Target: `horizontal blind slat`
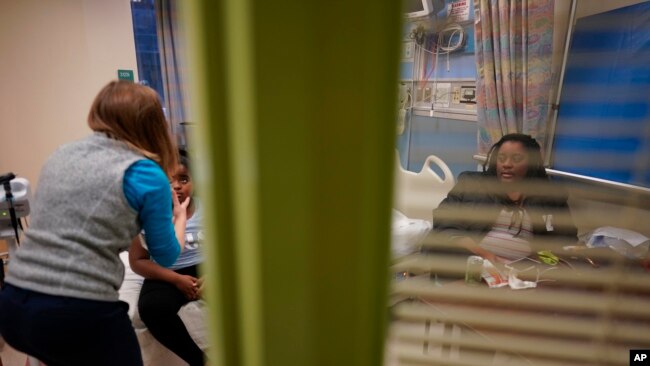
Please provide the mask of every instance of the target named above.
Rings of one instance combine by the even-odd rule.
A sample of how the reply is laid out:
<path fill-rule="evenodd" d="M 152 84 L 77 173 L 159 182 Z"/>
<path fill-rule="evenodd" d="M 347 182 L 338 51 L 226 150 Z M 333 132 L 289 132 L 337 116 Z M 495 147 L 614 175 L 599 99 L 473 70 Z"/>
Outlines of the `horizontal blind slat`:
<path fill-rule="evenodd" d="M 534 309 L 551 309 L 561 311 L 571 311 L 597 313 L 612 313 L 650 319 L 650 298 L 644 298 L 631 295 L 618 294 L 617 296 L 609 296 L 608 294 L 575 292 L 551 289 L 529 291 L 525 290 L 515 291 L 503 288 L 471 287 L 459 285 L 436 286 L 432 281 L 414 278 L 403 280 L 393 284 L 393 294 L 398 296 L 432 298 L 440 300 L 475 302 L 485 304 L 515 306 Z"/>
<path fill-rule="evenodd" d="M 590 285 L 604 287 L 614 287 L 634 291 L 643 291 L 650 294 L 650 273 L 636 270 L 627 270 L 623 267 L 612 266 L 611 268 L 601 268 L 597 269 L 574 266 L 571 268 L 560 266 L 550 266 L 544 267 L 539 270 L 530 270 L 518 275 L 523 279 L 533 279 L 540 272 L 540 279 L 578 285 Z M 391 268 L 393 272 L 408 272 L 416 274 L 431 273 L 449 275 L 457 275 L 461 278 L 465 271 L 466 256 L 444 255 L 414 255 L 400 258 Z M 518 267 L 531 267 L 536 263 L 528 261 L 521 262 Z"/>
<path fill-rule="evenodd" d="M 536 336 L 524 336 L 520 334 L 498 334 L 494 332 L 488 333 L 477 331 L 464 331 L 461 337 L 451 337 L 447 334 L 438 334 L 428 331 L 415 332 L 411 329 L 402 329 L 396 328 L 394 338 L 400 341 L 426 343 L 430 345 L 471 348 L 469 349 L 500 351 L 522 355 L 544 357 L 559 360 L 587 362 L 596 363 L 602 361 L 612 364 L 627 364 L 628 349 L 621 346 L 610 345 L 603 342 L 581 340 L 577 339 L 564 339 L 548 338 Z"/>
<path fill-rule="evenodd" d="M 438 365 L 461 366 L 470 366 L 485 365 L 502 366 L 506 363 L 500 363 L 498 360 L 498 355 L 486 355 L 478 352 L 464 351 L 460 357 L 452 357 L 443 353 L 437 353 L 425 354 L 416 348 L 400 345 L 395 351 L 400 362 L 400 366 L 413 365 Z M 511 357 L 507 358 L 507 366 L 595 366 L 585 363 L 564 361 L 560 362 L 524 357 L 517 359 Z"/>
<path fill-rule="evenodd" d="M 478 309 L 467 306 L 449 305 L 440 305 L 430 306 L 414 303 L 416 304 L 399 304 L 392 312 L 401 319 L 409 320 L 434 321 L 452 324 L 462 324 L 469 327 L 478 327 L 499 330 L 507 330 L 519 332 L 562 336 L 579 337 L 591 339 L 608 339 L 619 342 L 626 342 L 646 347 L 650 346 L 650 321 L 640 325 L 637 321 L 620 321 L 616 322 L 610 319 L 601 319 L 597 317 L 574 317 L 567 315 L 552 313 L 543 314 L 530 312 L 524 312 L 514 313 L 508 310 Z M 611 322 L 605 326 L 606 321 Z"/>
<path fill-rule="evenodd" d="M 514 313 L 507 310 L 488 310 L 473 308 L 468 306 L 446 305 L 448 306 L 439 305 L 431 306 L 415 303 L 413 304 L 399 304 L 393 310 L 394 315 L 405 320 L 435 321 L 443 323 L 460 324 L 472 328 L 478 327 L 482 328 L 539 334 L 551 336 L 581 337 L 587 339 L 608 339 L 646 347 L 650 346 L 650 323 L 646 322 L 641 324 L 628 321 L 611 322 L 607 324 L 598 317 L 581 318 L 551 313 L 544 314 L 525 312 Z"/>

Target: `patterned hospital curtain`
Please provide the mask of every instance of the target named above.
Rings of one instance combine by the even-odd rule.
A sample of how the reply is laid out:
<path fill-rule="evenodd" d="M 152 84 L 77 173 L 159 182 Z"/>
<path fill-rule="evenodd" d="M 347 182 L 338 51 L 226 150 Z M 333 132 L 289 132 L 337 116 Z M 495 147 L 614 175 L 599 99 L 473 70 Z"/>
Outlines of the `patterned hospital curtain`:
<path fill-rule="evenodd" d="M 161 63 L 161 68 L 165 97 L 165 106 L 167 117 L 173 133 L 176 137 L 179 146 L 187 146 L 185 127 L 188 118 L 187 114 L 189 110 L 186 106 L 187 94 L 185 64 L 182 57 L 184 53 L 181 30 L 179 26 L 179 16 L 175 0 L 155 0 L 155 7 L 157 19 L 157 32 Z"/>
<path fill-rule="evenodd" d="M 551 74 L 554 4 L 554 0 L 475 0 L 475 46 L 477 62 L 477 88 L 478 146 L 479 153 L 486 154 L 491 145 L 505 134 L 516 132 L 531 134 L 544 148 L 546 139 L 546 126 L 548 121 L 551 92 Z"/>

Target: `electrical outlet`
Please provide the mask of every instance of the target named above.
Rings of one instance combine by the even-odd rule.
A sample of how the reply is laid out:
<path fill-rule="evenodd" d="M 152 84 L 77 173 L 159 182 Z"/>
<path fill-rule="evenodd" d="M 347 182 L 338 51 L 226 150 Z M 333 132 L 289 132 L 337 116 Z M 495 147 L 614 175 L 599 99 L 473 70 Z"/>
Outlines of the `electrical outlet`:
<path fill-rule="evenodd" d="M 456 86 L 452 88 L 452 104 L 459 104 L 461 99 L 460 88 L 459 86 Z"/>

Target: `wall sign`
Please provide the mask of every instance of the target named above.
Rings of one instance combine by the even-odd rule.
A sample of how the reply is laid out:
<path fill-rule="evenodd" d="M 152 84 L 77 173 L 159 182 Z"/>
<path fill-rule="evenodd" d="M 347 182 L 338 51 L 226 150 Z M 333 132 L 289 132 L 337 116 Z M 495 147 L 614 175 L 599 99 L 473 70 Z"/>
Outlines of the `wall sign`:
<path fill-rule="evenodd" d="M 123 70 L 119 69 L 117 70 L 118 78 L 119 80 L 123 80 L 134 81 L 134 74 L 133 70 Z"/>
<path fill-rule="evenodd" d="M 469 0 L 458 0 L 447 4 L 447 9 L 448 19 L 453 22 L 461 22 L 469 20 L 470 8 Z"/>

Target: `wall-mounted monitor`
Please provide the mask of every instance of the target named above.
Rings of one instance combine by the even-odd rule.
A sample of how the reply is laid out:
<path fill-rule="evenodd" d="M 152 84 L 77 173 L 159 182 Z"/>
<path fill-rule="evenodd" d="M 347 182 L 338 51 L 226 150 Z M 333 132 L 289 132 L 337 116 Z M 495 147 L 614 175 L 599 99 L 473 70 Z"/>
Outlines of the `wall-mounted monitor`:
<path fill-rule="evenodd" d="M 405 9 L 404 7 L 405 16 L 408 18 L 417 18 L 427 16 L 434 11 L 432 0 L 406 0 L 404 3 Z"/>

